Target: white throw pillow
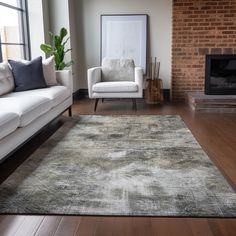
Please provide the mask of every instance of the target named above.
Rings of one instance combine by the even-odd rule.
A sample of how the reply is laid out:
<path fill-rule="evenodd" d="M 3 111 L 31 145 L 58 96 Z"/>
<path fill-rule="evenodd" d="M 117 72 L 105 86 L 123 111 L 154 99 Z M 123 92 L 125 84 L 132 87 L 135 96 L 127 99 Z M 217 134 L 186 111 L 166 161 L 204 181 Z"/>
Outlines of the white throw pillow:
<path fill-rule="evenodd" d="M 1 63 L 0 64 L 0 96 L 8 93 L 13 91 L 14 89 L 14 79 L 10 68 L 7 62 L 3 62 Z"/>
<path fill-rule="evenodd" d="M 56 78 L 55 64 L 54 60 L 54 56 L 52 56 L 48 58 L 43 60 L 42 62 L 43 66 L 43 71 L 45 79 L 47 86 L 53 86 L 58 84 Z"/>

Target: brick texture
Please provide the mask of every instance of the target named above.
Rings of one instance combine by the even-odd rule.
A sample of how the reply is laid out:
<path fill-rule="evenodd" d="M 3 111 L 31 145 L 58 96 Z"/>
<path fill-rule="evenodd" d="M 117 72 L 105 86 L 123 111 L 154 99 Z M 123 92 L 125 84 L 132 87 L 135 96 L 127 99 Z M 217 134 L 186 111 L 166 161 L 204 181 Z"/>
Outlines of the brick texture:
<path fill-rule="evenodd" d="M 173 101 L 179 101 L 184 100 L 187 91 L 204 91 L 205 67 L 205 54 L 236 54 L 236 0 L 173 0 L 173 30 L 172 53 L 172 97 Z"/>

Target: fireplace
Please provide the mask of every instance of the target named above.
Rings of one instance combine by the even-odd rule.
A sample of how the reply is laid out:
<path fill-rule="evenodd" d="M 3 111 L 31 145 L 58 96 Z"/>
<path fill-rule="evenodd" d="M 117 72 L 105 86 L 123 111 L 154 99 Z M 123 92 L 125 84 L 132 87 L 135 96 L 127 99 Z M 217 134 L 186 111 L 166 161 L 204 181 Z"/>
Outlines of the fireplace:
<path fill-rule="evenodd" d="M 205 79 L 205 94 L 208 95 L 236 95 L 236 55 L 206 55 Z"/>

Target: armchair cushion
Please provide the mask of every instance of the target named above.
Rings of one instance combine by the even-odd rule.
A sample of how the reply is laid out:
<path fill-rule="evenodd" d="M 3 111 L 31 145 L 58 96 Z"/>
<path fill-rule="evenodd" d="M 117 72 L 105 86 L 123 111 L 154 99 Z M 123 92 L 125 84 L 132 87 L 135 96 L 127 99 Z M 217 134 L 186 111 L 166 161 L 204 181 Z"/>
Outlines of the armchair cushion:
<path fill-rule="evenodd" d="M 122 81 L 118 81 L 120 82 L 102 82 L 94 84 L 92 90 L 93 88 L 93 92 L 100 93 L 113 93 L 111 92 L 117 93 L 121 92 L 119 93 L 133 92 L 137 92 L 138 90 L 138 85 L 134 82 Z"/>
<path fill-rule="evenodd" d="M 121 58 L 122 59 L 104 58 L 102 62 L 102 68 L 101 66 L 102 72 L 102 76 L 101 78 L 102 82 L 117 81 L 134 81 L 134 69 L 135 67 L 133 59 Z"/>

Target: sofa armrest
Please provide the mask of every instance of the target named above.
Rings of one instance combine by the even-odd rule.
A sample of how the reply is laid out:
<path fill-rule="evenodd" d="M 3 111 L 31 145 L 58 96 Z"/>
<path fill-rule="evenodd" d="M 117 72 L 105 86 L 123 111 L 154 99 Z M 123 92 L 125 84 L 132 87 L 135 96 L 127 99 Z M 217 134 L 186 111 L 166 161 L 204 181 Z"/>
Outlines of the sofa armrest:
<path fill-rule="evenodd" d="M 141 67 L 135 67 L 135 83 L 138 84 L 139 89 L 141 89 L 142 91 L 143 87 L 143 71 Z"/>
<path fill-rule="evenodd" d="M 62 70 L 60 71 L 56 71 L 56 76 L 57 82 L 61 85 L 65 86 L 66 87 L 70 90 L 71 94 L 73 93 L 73 83 L 72 72 L 69 70 Z"/>
<path fill-rule="evenodd" d="M 99 82 L 101 82 L 101 67 L 96 67 L 88 69 L 87 75 L 88 83 L 88 87 L 89 97 L 92 98 L 92 89 L 93 85 Z"/>

